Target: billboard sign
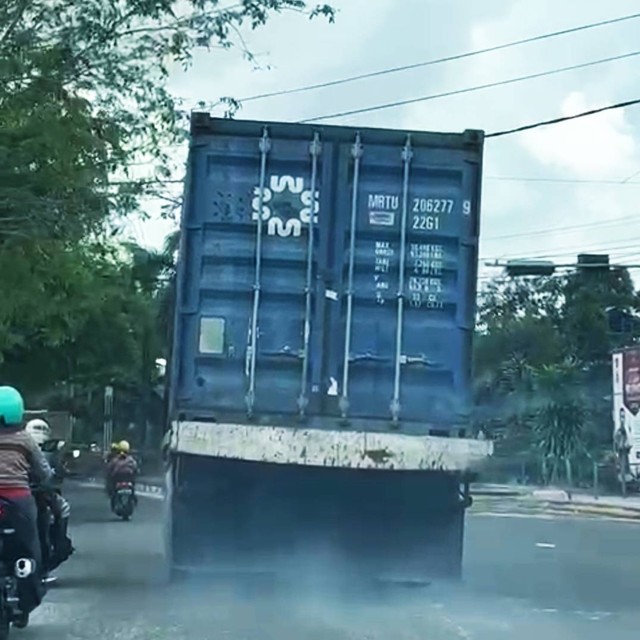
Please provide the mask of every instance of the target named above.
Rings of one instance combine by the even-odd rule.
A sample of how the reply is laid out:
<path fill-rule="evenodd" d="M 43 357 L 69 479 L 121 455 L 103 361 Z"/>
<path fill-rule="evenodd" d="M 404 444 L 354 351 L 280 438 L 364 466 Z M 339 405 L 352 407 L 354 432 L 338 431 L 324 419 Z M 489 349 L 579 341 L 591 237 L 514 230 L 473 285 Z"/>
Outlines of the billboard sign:
<path fill-rule="evenodd" d="M 628 467 L 630 475 L 640 479 L 640 346 L 613 353 L 613 403 L 614 443 L 626 442 L 629 448 L 628 455 Z"/>

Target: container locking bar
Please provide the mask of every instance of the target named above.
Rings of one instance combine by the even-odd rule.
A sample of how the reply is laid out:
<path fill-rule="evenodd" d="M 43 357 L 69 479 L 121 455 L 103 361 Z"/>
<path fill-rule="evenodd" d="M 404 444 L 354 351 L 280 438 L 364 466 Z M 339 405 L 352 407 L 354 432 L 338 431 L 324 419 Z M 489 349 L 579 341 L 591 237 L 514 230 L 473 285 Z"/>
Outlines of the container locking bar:
<path fill-rule="evenodd" d="M 400 238 L 399 272 L 398 277 L 396 331 L 396 344 L 394 362 L 394 375 L 393 396 L 390 407 L 392 419 L 395 424 L 399 421 L 401 407 L 400 402 L 400 391 L 402 356 L 404 305 L 404 299 L 407 232 L 407 224 L 409 192 L 409 182 L 410 168 L 413 152 L 410 135 L 408 135 L 402 152 L 403 170 L 403 184 Z"/>
<path fill-rule="evenodd" d="M 251 417 L 254 411 L 255 399 L 258 319 L 261 287 L 262 252 L 263 220 L 264 195 L 266 183 L 266 171 L 267 157 L 271 147 L 268 129 L 265 127 L 259 143 L 260 157 L 260 163 L 258 203 L 258 211 L 256 223 L 256 239 L 252 313 L 250 322 L 249 339 L 249 383 L 246 398 L 247 415 Z"/>
<path fill-rule="evenodd" d="M 302 360 L 301 385 L 301 390 L 297 405 L 302 418 L 305 414 L 308 403 L 308 378 L 310 343 L 311 327 L 312 299 L 314 253 L 314 231 L 317 200 L 316 196 L 318 165 L 318 161 L 321 151 L 320 134 L 316 132 L 309 148 L 311 159 L 311 177 L 308 230 L 307 257 L 305 291 L 305 314 L 304 318 Z"/>
<path fill-rule="evenodd" d="M 352 329 L 354 284 L 356 230 L 357 224 L 358 197 L 360 174 L 360 168 L 363 151 L 359 132 L 352 147 L 351 153 L 354 160 L 353 170 L 349 251 L 348 278 L 346 294 L 346 314 L 343 362 L 342 394 L 339 403 L 342 418 L 346 418 L 349 410 L 349 373 Z"/>

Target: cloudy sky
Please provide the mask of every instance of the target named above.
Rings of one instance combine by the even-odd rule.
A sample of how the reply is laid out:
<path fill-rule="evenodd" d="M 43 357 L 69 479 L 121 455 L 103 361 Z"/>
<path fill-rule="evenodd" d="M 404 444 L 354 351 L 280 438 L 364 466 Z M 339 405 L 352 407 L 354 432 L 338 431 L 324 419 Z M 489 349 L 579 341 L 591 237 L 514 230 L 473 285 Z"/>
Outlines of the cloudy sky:
<path fill-rule="evenodd" d="M 339 10 L 335 25 L 289 13 L 273 19 L 266 28 L 246 35 L 251 49 L 258 54 L 258 69 L 236 52 L 219 51 L 199 54 L 189 72 L 175 71 L 171 86 L 194 109 L 200 102 L 214 104 L 222 95 L 243 98 L 257 94 L 308 85 L 488 47 L 544 33 L 640 12 L 639 0 L 336 0 L 330 2 Z M 517 257 L 549 258 L 559 262 L 574 261 L 578 251 L 607 252 L 618 262 L 640 264 L 640 107 L 632 107 L 525 133 L 487 141 L 484 172 L 481 255 L 483 260 Z M 243 103 L 240 118 L 290 121 L 454 90 L 639 51 L 640 18 L 612 25 L 451 62 L 312 91 Z M 640 97 L 640 56 L 519 83 L 335 119 L 326 123 L 440 131 L 461 131 L 470 127 L 495 131 Z M 132 233 L 144 244 L 159 246 L 172 224 L 156 220 L 132 224 Z M 156 212 L 160 203 L 149 202 L 149 211 Z"/>

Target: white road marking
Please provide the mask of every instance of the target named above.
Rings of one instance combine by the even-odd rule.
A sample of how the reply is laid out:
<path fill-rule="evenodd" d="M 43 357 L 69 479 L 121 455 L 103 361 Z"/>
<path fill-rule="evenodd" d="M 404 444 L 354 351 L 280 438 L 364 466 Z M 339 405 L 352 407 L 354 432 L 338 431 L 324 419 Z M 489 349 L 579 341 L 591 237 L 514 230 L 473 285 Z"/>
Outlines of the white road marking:
<path fill-rule="evenodd" d="M 514 518 L 529 519 L 556 520 L 566 520 L 599 521 L 597 520 L 624 523 L 634 526 L 640 525 L 640 520 L 601 515 L 597 516 L 574 513 L 559 513 L 555 515 L 540 513 L 479 512 L 470 512 L 467 516 L 474 517 Z"/>
<path fill-rule="evenodd" d="M 539 548 L 552 549 L 556 548 L 556 545 L 552 543 L 543 542 L 539 542 L 534 545 Z"/>
<path fill-rule="evenodd" d="M 483 517 L 506 518 L 536 519 L 550 520 L 567 519 L 562 516 L 553 515 L 538 513 L 519 513 L 497 512 L 473 512 L 468 515 L 474 517 Z"/>
<path fill-rule="evenodd" d="M 157 500 L 164 500 L 164 493 L 161 489 L 150 492 L 144 489 L 136 488 L 136 496 Z M 89 482 L 91 481 L 81 481 L 72 483 L 76 486 L 79 486 L 84 488 L 99 489 L 104 490 L 104 486 L 100 484 Z"/>

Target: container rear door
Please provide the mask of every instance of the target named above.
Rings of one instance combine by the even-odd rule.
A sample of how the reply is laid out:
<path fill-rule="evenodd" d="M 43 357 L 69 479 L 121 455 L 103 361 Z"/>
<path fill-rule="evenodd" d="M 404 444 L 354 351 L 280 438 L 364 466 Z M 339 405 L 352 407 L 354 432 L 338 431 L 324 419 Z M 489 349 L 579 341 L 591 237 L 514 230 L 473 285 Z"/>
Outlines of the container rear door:
<path fill-rule="evenodd" d="M 177 403 L 180 411 L 193 417 L 215 415 L 251 415 L 258 411 L 273 414 L 297 414 L 309 406 L 312 384 L 321 364 L 312 354 L 318 338 L 312 333 L 322 327 L 316 320 L 316 279 L 320 264 L 325 264 L 328 221 L 318 216 L 319 202 L 332 196 L 324 192 L 326 165 L 316 140 L 274 140 L 266 137 L 213 136 L 191 150 L 190 189 L 183 222 L 185 263 L 181 275 L 182 289 L 177 338 Z M 309 228 L 313 226 L 313 241 L 309 242 Z M 263 220 L 257 224 L 260 206 Z M 310 226 L 311 210 L 315 218 Z"/>
<path fill-rule="evenodd" d="M 356 146 L 343 145 L 341 152 L 341 206 L 348 209 L 339 218 L 335 236 L 335 255 L 341 266 L 343 296 L 339 316 L 335 320 L 335 335 L 341 336 L 332 366 L 341 373 L 336 376 L 341 382 L 339 406 L 343 417 L 419 423 L 418 430 L 463 422 L 468 413 L 472 332 L 474 324 L 480 167 L 477 153 L 415 146 L 408 137 L 405 146 L 368 145 L 365 137 L 357 139 Z"/>
<path fill-rule="evenodd" d="M 481 149 L 481 141 L 439 134 L 406 136 L 402 133 L 277 125 L 273 135 L 259 124 L 235 122 L 210 135 L 196 137 L 190 156 L 190 182 L 182 225 L 183 243 L 172 389 L 174 414 L 230 421 L 306 425 L 319 428 L 388 430 L 394 423 L 408 433 L 448 430 L 465 422 L 469 407 L 471 344 L 474 321 Z"/>

